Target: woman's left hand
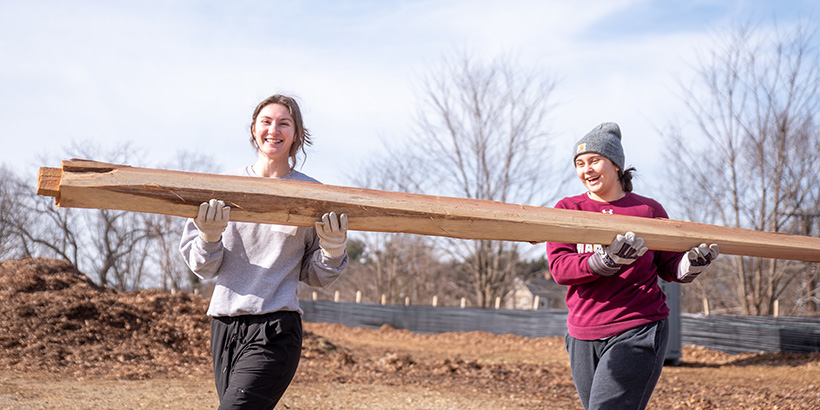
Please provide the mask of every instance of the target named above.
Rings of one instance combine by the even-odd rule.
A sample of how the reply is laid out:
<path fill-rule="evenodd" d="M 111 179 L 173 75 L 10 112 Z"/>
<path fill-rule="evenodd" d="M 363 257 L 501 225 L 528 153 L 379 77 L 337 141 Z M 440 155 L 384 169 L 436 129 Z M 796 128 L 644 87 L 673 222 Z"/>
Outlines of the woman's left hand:
<path fill-rule="evenodd" d="M 330 258 L 336 258 L 344 255 L 347 237 L 346 233 L 348 228 L 348 220 L 347 215 L 343 213 L 338 216 L 335 212 L 324 213 L 321 221 L 316 221 L 315 226 L 316 232 L 319 238 L 319 244 L 324 255 Z"/>
<path fill-rule="evenodd" d="M 678 279 L 684 283 L 690 283 L 703 271 L 704 271 L 719 254 L 719 246 L 716 244 L 707 245 L 704 243 L 686 252 L 679 265 L 678 274 Z"/>

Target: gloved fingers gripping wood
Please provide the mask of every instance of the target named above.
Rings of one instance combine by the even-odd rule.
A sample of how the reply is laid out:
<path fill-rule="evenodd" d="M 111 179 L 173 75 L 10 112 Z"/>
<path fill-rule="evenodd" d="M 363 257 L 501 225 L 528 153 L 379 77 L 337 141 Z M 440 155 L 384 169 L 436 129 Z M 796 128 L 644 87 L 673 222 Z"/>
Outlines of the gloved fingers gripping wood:
<path fill-rule="evenodd" d="M 643 238 L 638 237 L 632 232 L 627 232 L 623 235 L 618 234 L 611 244 L 605 247 L 598 247 L 593 255 L 588 259 L 588 263 L 592 271 L 602 276 L 611 276 L 618 272 L 622 266 L 631 264 L 646 252 L 648 248 L 643 246 L 644 242 Z"/>
<path fill-rule="evenodd" d="M 678 266 L 678 280 L 684 283 L 691 283 L 698 275 L 704 271 L 719 254 L 719 248 L 718 244 L 707 245 L 705 242 L 700 245 L 692 248 L 684 255 Z"/>
<path fill-rule="evenodd" d="M 343 213 L 337 216 L 335 212 L 324 213 L 321 220 L 315 223 L 315 229 L 319 239 L 319 244 L 324 255 L 329 258 L 337 258 L 344 255 L 347 237 L 348 221 L 347 215 Z"/>
<path fill-rule="evenodd" d="M 226 228 L 230 218 L 230 207 L 225 205 L 224 201 L 211 198 L 208 202 L 204 202 L 200 205 L 197 217 L 194 219 L 194 223 L 200 233 L 200 237 L 207 242 L 219 242 Z"/>

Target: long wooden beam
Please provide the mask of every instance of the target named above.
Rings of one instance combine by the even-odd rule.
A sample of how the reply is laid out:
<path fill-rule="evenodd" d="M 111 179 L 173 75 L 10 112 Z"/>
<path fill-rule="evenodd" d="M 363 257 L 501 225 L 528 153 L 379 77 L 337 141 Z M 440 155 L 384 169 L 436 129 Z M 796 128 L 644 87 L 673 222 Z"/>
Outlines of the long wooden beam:
<path fill-rule="evenodd" d="M 399 232 L 467 239 L 482 239 L 529 242 L 610 243 L 619 232 L 632 231 L 644 239 L 647 247 L 657 250 L 684 251 L 703 242 L 720 244 L 721 253 L 772 258 L 820 262 L 820 238 L 750 230 L 664 219 L 655 219 L 510 204 L 490 201 L 383 191 L 285 180 L 208 174 L 141 168 L 82 160 L 63 161 L 61 168 L 40 168 L 37 194 L 55 197 L 57 206 L 132 211 L 195 217 L 199 204 L 212 198 L 222 199 L 232 207 L 231 219 L 235 221 L 270 223 L 310 227 L 323 213 L 331 210 L 348 214 L 350 229 L 364 231 Z"/>

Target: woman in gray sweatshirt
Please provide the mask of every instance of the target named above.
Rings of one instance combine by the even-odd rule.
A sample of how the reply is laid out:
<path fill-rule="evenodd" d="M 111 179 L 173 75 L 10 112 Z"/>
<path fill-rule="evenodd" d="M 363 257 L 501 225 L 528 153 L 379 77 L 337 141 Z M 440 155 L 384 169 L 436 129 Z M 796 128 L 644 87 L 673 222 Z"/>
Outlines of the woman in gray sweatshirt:
<path fill-rule="evenodd" d="M 301 310 L 298 301 L 298 282 L 302 281 L 311 286 L 324 287 L 333 283 L 347 266 L 348 258 L 345 250 L 347 225 L 347 215 L 328 211 L 312 228 L 230 221 L 230 209 L 222 200 L 215 198 L 202 204 L 197 217 L 187 221 L 179 248 L 189 268 L 201 279 L 215 279 L 215 286 L 207 314 L 212 317 L 211 342 L 215 381 L 220 401 L 219 409 L 273 409 L 289 386 L 298 366 L 302 344 Z M 304 126 L 299 106 L 293 98 L 274 94 L 260 103 L 253 112 L 250 139 L 257 153 L 257 160 L 253 165 L 225 172 L 229 175 L 319 182 L 295 169 L 297 154 L 311 143 L 308 130 Z"/>

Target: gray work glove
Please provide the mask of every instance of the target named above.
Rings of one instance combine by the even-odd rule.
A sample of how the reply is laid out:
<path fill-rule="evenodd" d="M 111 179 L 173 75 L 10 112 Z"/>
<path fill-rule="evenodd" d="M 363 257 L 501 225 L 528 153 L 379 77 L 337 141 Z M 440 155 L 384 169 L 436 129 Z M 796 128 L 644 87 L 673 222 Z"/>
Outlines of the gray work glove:
<path fill-rule="evenodd" d="M 321 221 L 315 222 L 315 229 L 319 239 L 319 244 L 324 255 L 329 258 L 335 258 L 343 256 L 345 252 L 345 247 L 347 238 L 348 220 L 347 215 L 343 213 L 337 217 L 335 212 L 324 213 Z"/>
<path fill-rule="evenodd" d="M 684 283 L 690 283 L 701 273 L 702 273 L 719 254 L 719 246 L 715 244 L 708 245 L 703 243 L 697 247 L 694 247 L 685 253 L 679 264 L 677 278 Z"/>
<path fill-rule="evenodd" d="M 643 246 L 644 240 L 638 237 L 632 232 L 626 232 L 625 235 L 617 235 L 615 240 L 608 246 L 604 247 L 599 247 L 593 255 L 588 259 L 588 263 L 592 271 L 602 276 L 611 276 L 618 272 L 622 266 L 630 264 L 645 253 L 649 249 Z"/>
<path fill-rule="evenodd" d="M 230 217 L 230 207 L 226 206 L 222 200 L 210 199 L 210 202 L 204 202 L 200 205 L 197 217 L 194 219 L 194 223 L 200 233 L 200 237 L 207 242 L 216 242 L 220 241 L 222 234 L 226 228 Z"/>

